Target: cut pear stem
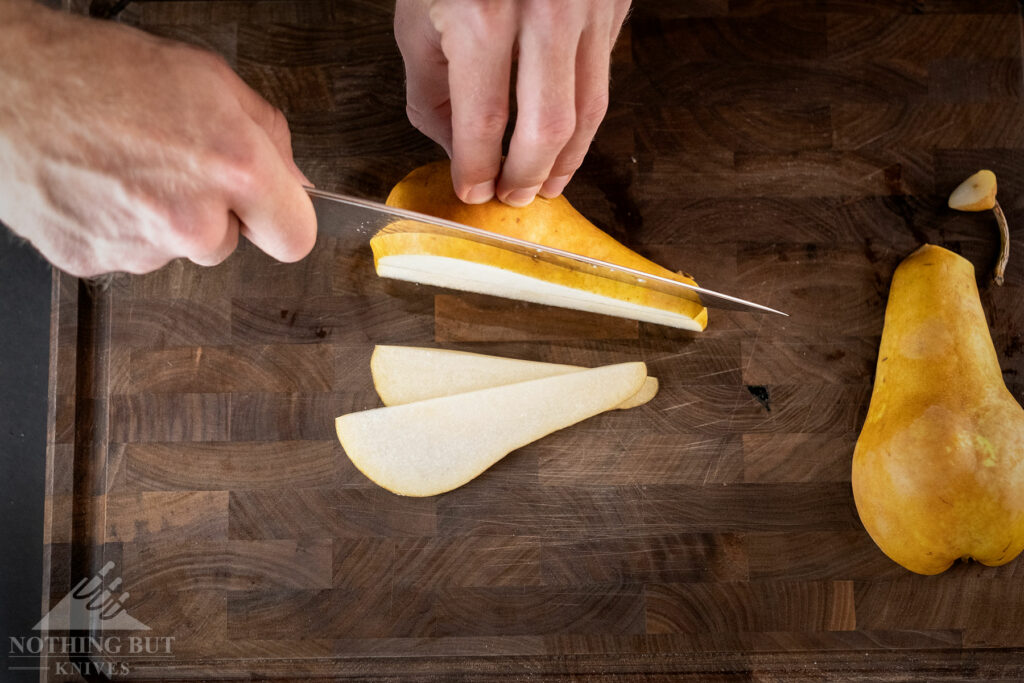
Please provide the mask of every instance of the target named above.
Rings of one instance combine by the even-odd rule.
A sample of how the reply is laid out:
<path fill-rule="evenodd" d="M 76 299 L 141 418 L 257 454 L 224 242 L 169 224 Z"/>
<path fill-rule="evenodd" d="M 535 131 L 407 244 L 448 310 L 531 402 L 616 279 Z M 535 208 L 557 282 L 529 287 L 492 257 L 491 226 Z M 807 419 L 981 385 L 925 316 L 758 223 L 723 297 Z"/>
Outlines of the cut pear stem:
<path fill-rule="evenodd" d="M 1010 237 L 1007 221 L 1004 213 L 997 199 L 992 209 L 997 221 L 1000 234 L 1000 252 L 994 270 L 992 280 L 995 285 L 999 286 L 1003 285 L 1005 272 L 1009 260 Z"/>

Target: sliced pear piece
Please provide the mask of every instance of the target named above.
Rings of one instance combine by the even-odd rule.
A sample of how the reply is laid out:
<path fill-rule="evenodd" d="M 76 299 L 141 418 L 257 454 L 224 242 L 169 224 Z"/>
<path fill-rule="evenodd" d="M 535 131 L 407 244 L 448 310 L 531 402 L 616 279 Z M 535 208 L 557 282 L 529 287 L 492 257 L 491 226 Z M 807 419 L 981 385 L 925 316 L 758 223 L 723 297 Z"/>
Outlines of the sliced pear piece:
<path fill-rule="evenodd" d="M 452 350 L 417 347 L 378 345 L 374 350 L 370 363 L 375 389 L 386 406 L 398 405 L 541 378 L 586 370 L 580 366 L 523 360 Z M 627 409 L 647 403 L 656 395 L 659 387 L 657 378 L 647 377 L 640 390 L 614 408 Z"/>
<path fill-rule="evenodd" d="M 982 211 L 992 209 L 996 203 L 997 181 L 995 174 L 991 170 L 983 169 L 972 175 L 961 183 L 951 194 L 948 201 L 949 207 L 960 211 Z"/>
<path fill-rule="evenodd" d="M 532 257 L 457 238 L 432 234 L 413 221 L 401 221 L 374 236 L 371 242 L 378 276 L 385 277 L 610 315 L 697 331 L 707 327 L 707 310 L 697 301 L 678 297 L 541 261 Z M 396 185 L 387 199 L 388 204 L 590 257 L 694 285 L 694 279 L 669 271 L 626 247 L 588 221 L 561 196 L 554 199 L 536 198 L 528 207 L 514 208 L 493 200 L 481 205 L 462 204 L 452 189 L 449 162 L 439 162 L 416 169 Z"/>
<path fill-rule="evenodd" d="M 992 210 L 995 216 L 1000 235 L 1000 252 L 993 272 L 992 281 L 997 285 L 1003 285 L 1005 270 L 1008 264 L 1010 239 L 1008 225 L 1005 215 L 996 197 L 997 191 L 997 178 L 992 171 L 984 169 L 978 171 L 960 184 L 951 194 L 948 201 L 949 207 L 956 210 L 972 212 Z"/>
<path fill-rule="evenodd" d="M 639 391 L 646 377 L 646 365 L 640 361 L 607 366 L 395 406 L 374 409 L 340 416 L 335 420 L 338 438 L 354 465 L 375 483 L 399 495 L 423 497 L 444 493 L 467 483 L 514 450 L 556 431 L 613 408 Z"/>

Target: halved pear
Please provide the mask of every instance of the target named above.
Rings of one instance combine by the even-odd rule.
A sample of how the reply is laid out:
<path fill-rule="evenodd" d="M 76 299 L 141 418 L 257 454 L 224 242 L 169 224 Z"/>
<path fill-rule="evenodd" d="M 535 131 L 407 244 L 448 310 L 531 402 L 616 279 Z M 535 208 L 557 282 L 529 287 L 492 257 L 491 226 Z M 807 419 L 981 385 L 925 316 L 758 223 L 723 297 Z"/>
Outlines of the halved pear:
<path fill-rule="evenodd" d="M 374 409 L 340 416 L 335 420 L 338 438 L 354 465 L 373 482 L 399 495 L 423 497 L 444 493 L 467 483 L 514 450 L 556 431 L 613 408 L 638 392 L 646 377 L 646 365 L 641 362 L 629 362 L 395 406 Z"/>
<path fill-rule="evenodd" d="M 430 233 L 414 221 L 401 221 L 374 236 L 370 242 L 379 276 L 610 315 L 697 331 L 707 327 L 707 311 L 699 301 L 678 297 L 541 261 L 533 257 L 458 238 Z M 388 204 L 608 262 L 694 285 L 693 278 L 672 272 L 638 254 L 589 222 L 561 196 L 554 199 L 536 198 L 528 207 L 514 208 L 494 200 L 480 205 L 462 204 L 452 189 L 449 162 L 437 162 L 416 169 L 394 187 L 387 200 Z"/>
<path fill-rule="evenodd" d="M 997 190 L 997 180 L 995 175 L 991 170 L 983 169 L 970 176 L 959 185 L 951 194 L 948 200 L 948 206 L 956 210 L 965 211 L 979 211 L 990 210 L 995 206 Z"/>
<path fill-rule="evenodd" d="M 417 347 L 377 345 L 371 357 L 371 371 L 376 391 L 386 406 L 399 405 L 418 401 L 585 370 L 580 366 L 523 360 L 452 350 Z M 614 408 L 627 409 L 647 403 L 656 395 L 659 386 L 656 378 L 648 376 L 638 392 Z"/>

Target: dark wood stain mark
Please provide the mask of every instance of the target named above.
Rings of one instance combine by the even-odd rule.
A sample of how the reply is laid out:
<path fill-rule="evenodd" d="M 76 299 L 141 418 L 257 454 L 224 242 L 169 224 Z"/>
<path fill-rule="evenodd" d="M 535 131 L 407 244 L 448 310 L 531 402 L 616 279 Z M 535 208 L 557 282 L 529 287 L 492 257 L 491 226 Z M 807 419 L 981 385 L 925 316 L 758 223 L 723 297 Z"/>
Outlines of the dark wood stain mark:
<path fill-rule="evenodd" d="M 771 412 L 771 407 L 770 394 L 768 388 L 764 386 L 756 386 L 748 385 L 746 388 L 751 395 L 764 407 L 766 411 Z"/>

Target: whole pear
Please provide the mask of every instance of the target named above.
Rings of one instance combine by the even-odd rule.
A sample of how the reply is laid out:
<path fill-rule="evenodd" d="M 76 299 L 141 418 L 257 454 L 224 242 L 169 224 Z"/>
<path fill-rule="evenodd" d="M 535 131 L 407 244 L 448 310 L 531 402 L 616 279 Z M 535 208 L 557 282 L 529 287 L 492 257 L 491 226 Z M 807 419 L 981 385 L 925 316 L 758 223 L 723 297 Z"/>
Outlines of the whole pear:
<path fill-rule="evenodd" d="M 924 245 L 904 260 L 896 270 L 891 285 L 869 410 L 855 449 L 852 470 L 852 486 L 858 513 L 869 534 L 886 555 L 909 570 L 928 575 L 942 573 L 961 557 L 994 566 L 1011 562 L 1024 548 L 1024 411 L 1005 386 L 977 289 L 973 267 L 966 259 L 938 246 Z"/>

